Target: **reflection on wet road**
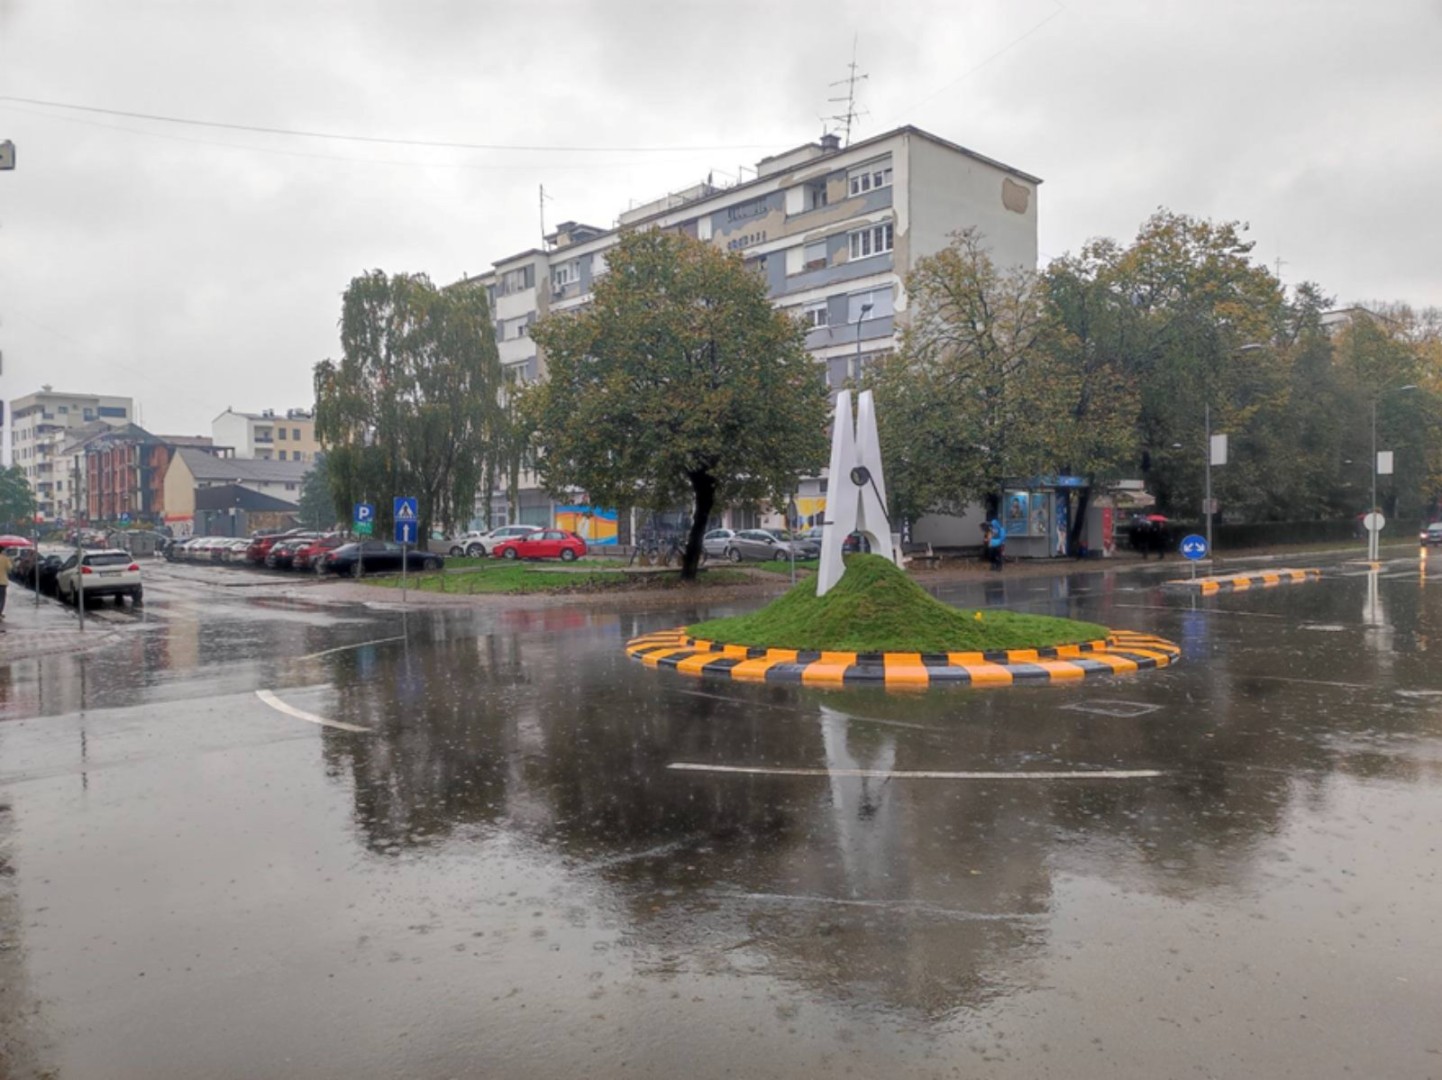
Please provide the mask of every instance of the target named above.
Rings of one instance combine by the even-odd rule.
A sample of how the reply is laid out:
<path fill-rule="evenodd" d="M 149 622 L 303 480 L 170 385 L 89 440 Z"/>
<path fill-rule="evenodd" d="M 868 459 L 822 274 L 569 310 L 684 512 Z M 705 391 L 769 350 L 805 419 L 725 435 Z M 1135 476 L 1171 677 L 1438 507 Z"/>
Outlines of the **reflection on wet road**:
<path fill-rule="evenodd" d="M 626 638 L 693 619 L 697 612 L 535 608 L 429 611 L 326 603 L 324 589 L 193 594 L 179 580 L 154 590 L 145 620 L 95 654 L 12 665 L 0 694 L 0 975 L 0 1035 L 64 1078 L 239 1076 L 1047 1076 L 1431 1076 L 1442 1070 L 1439 824 L 1442 814 L 1442 599 L 1411 563 L 1369 574 L 1334 566 L 1323 583 L 1202 599 L 1163 592 L 1159 575 L 1092 573 L 941 589 L 948 602 L 1003 604 L 1161 634 L 1185 649 L 1176 668 L 1077 684 L 911 694 L 709 682 L 644 668 L 623 655 Z"/>

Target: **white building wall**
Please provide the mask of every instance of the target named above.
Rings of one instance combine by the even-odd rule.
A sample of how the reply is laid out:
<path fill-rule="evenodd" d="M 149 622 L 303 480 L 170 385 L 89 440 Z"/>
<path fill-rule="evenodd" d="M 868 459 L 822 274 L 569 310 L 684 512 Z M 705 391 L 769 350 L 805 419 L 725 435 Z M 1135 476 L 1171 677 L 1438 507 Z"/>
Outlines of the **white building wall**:
<path fill-rule="evenodd" d="M 212 441 L 215 446 L 226 446 L 233 447 L 235 456 L 239 458 L 253 458 L 255 449 L 252 437 L 252 422 L 247 415 L 228 410 L 212 421 Z"/>
<path fill-rule="evenodd" d="M 973 225 L 983 234 L 998 268 L 1022 267 L 1034 271 L 1037 261 L 1037 184 L 1019 174 L 943 147 L 928 139 L 914 134 L 907 136 L 906 215 L 909 219 L 907 256 L 911 264 L 946 247 L 953 232 Z"/>

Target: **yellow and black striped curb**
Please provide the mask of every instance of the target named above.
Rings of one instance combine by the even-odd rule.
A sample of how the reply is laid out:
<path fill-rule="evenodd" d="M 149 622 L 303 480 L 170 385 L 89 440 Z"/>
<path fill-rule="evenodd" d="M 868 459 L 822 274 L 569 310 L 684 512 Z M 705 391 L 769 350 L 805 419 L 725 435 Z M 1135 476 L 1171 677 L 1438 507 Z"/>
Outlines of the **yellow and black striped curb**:
<path fill-rule="evenodd" d="M 814 651 L 728 645 L 692 638 L 681 628 L 643 635 L 626 642 L 626 652 L 647 666 L 672 668 L 683 673 L 759 682 L 792 682 L 831 686 L 880 683 L 890 687 L 924 687 L 939 683 L 962 683 L 980 686 L 1001 686 L 1020 681 L 1061 681 L 1168 666 L 1181 656 L 1178 646 L 1154 636 L 1117 630 L 1104 639 L 1047 648 L 938 653 Z"/>
<path fill-rule="evenodd" d="M 1267 588 L 1287 584 L 1296 584 L 1318 580 L 1323 576 L 1320 568 L 1282 569 L 1271 571 L 1191 579 L 1177 579 L 1166 582 L 1167 586 L 1198 589 L 1204 596 L 1226 591 L 1244 591 L 1256 588 Z"/>

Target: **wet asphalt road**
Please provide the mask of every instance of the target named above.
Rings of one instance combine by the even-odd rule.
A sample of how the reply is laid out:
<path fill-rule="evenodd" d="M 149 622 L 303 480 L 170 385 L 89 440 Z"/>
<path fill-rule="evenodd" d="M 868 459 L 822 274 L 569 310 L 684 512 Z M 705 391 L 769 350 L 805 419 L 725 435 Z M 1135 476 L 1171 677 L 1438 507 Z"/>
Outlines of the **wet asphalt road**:
<path fill-rule="evenodd" d="M 242 571 L 180 567 L 150 571 L 144 612 L 101 615 L 125 626 L 116 642 L 88 655 L 0 665 L 0 1056 L 15 1074 L 66 1078 L 987 1076 L 1008 1078 L 1442 1076 L 1442 581 L 1424 579 L 1413 559 L 1372 574 L 1335 564 L 1321 583 L 1197 600 L 1158 589 L 1156 571 L 990 581 L 943 591 L 943 599 L 1066 614 L 1165 635 L 1185 648 L 1177 668 L 1065 685 L 905 694 L 711 682 L 643 668 L 621 652 L 628 636 L 693 620 L 697 612 L 545 608 L 424 611 L 328 602 L 324 586 L 216 587 Z M 1018 776 L 977 781 L 837 776 L 843 770 L 983 770 Z M 826 769 L 818 776 L 678 772 L 673 763 Z M 1159 777 L 1027 780 L 1026 771 L 1145 770 Z"/>

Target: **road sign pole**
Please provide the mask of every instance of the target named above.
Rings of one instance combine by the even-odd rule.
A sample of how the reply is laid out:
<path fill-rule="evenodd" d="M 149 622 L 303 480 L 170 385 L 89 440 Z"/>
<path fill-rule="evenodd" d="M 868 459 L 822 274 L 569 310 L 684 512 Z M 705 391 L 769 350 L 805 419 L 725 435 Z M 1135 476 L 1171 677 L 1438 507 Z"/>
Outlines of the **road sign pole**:
<path fill-rule="evenodd" d="M 408 553 L 409 545 L 403 542 L 402 545 L 402 600 L 404 605 L 407 598 L 407 582 L 408 560 Z"/>

